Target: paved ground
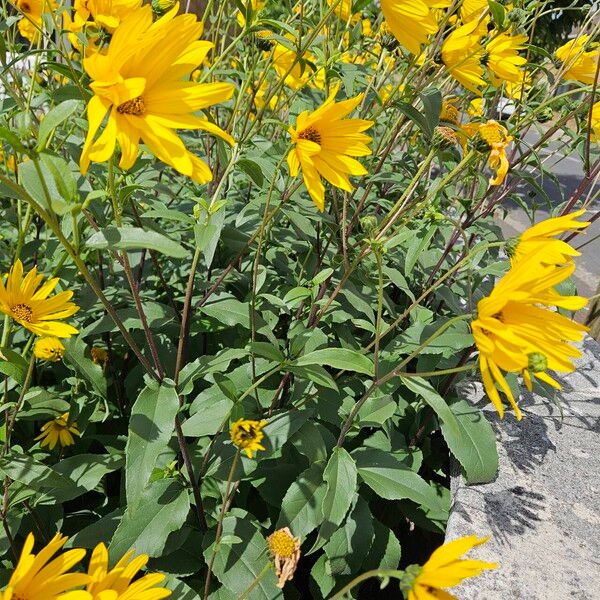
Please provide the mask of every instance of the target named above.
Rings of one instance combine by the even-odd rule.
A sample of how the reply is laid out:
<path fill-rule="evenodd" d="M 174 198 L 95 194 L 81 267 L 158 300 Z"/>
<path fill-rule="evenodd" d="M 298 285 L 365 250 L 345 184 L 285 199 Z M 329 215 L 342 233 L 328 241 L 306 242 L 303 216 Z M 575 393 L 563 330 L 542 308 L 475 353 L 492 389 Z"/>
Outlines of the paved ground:
<path fill-rule="evenodd" d="M 558 184 L 548 177 L 539 181 L 550 198 L 551 207 L 543 196 L 536 191 L 532 198 L 528 193 L 533 191 L 530 186 L 524 185 L 519 188 L 519 193 L 526 198 L 529 206 L 536 204 L 540 207 L 535 214 L 535 223 L 550 216 L 550 210 L 559 206 L 567 200 L 583 179 L 583 164 L 575 153 L 565 157 L 564 147 L 560 140 L 550 142 L 547 148 L 540 152 L 546 166 L 558 178 Z M 586 232 L 573 240 L 573 245 L 583 253 L 577 260 L 577 268 L 574 278 L 580 294 L 589 297 L 595 294 L 600 276 L 600 219 L 589 227 Z M 516 236 L 531 224 L 530 216 L 522 209 L 513 205 L 509 209 L 509 213 L 501 222 L 501 226 L 506 236 Z M 536 133 L 526 135 L 526 141 L 531 144 L 540 138 Z M 596 200 L 591 209 L 600 210 L 600 200 Z M 597 183 L 595 191 L 600 189 Z"/>

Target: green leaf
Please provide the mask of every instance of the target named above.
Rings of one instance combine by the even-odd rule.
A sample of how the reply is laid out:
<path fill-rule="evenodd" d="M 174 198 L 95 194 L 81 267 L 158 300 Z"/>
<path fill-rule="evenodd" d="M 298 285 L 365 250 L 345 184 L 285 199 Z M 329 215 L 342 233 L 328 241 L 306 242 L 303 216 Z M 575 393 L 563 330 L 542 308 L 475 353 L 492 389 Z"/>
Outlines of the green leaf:
<path fill-rule="evenodd" d="M 442 96 L 440 91 L 436 88 L 430 88 L 421 93 L 421 99 L 423 103 L 425 113 L 425 117 L 429 127 L 429 136 L 433 135 L 433 131 L 438 124 L 442 107 Z"/>
<path fill-rule="evenodd" d="M 151 383 L 139 395 L 132 409 L 129 425 L 129 431 L 126 448 L 126 493 L 128 504 L 136 504 L 142 495 L 144 489 L 148 483 L 158 457 L 166 448 L 173 435 L 175 417 L 179 409 L 179 402 L 177 393 L 173 385 Z"/>
<path fill-rule="evenodd" d="M 248 303 L 243 303 L 236 299 L 232 298 L 225 298 L 205 305 L 200 308 L 201 312 L 213 318 L 226 325 L 231 327 L 239 325 L 246 329 L 250 329 L 250 308 Z"/>
<path fill-rule="evenodd" d="M 420 476 L 394 455 L 381 450 L 365 448 L 361 448 L 351 453 L 357 464 L 358 473 L 363 481 L 377 494 L 386 500 L 400 500 L 406 498 L 426 507 L 441 509 L 441 503 L 434 489 Z"/>
<path fill-rule="evenodd" d="M 487 483 L 493 480 L 498 470 L 498 457 L 495 434 L 491 425 L 487 420 L 481 410 L 464 400 L 451 403 L 450 408 L 456 418 L 460 432 L 458 440 L 449 441 L 452 434 L 445 432 L 445 425 L 442 422 L 442 432 L 451 450 L 464 469 L 466 479 L 468 484 Z"/>
<path fill-rule="evenodd" d="M 63 475 L 73 481 L 74 485 L 68 489 L 60 488 L 47 492 L 54 502 L 66 502 L 94 489 L 100 482 L 105 475 L 122 467 L 124 462 L 123 457 L 116 455 L 79 454 L 62 460 L 54 467 L 55 471 Z M 39 502 L 43 502 L 43 495 Z"/>
<path fill-rule="evenodd" d="M 203 391 L 194 402 L 193 406 L 196 412 L 183 424 L 182 429 L 185 436 L 200 437 L 216 434 L 220 426 L 229 415 L 234 405 L 233 401 L 223 395 L 218 387 L 215 386 Z"/>
<path fill-rule="evenodd" d="M 147 249 L 154 250 L 167 256 L 181 259 L 189 256 L 189 252 L 178 243 L 172 240 L 164 235 L 152 230 L 147 230 L 136 227 L 118 227 L 110 226 L 92 234 L 85 244 L 89 249 L 111 249 L 134 250 Z"/>
<path fill-rule="evenodd" d="M 426 402 L 434 411 L 439 418 L 442 433 L 450 450 L 461 464 L 465 472 L 465 476 L 468 483 L 482 483 L 491 481 L 495 476 L 498 466 L 498 459 L 494 432 L 480 410 L 463 401 L 455 404 L 456 409 L 450 406 L 425 379 L 410 377 L 402 380 L 404 386 L 411 390 Z"/>
<path fill-rule="evenodd" d="M 323 478 L 327 485 L 322 505 L 323 519 L 338 526 L 342 522 L 355 497 L 357 481 L 357 471 L 355 462 L 348 452 L 344 448 L 335 447 L 324 471 Z"/>
<path fill-rule="evenodd" d="M 342 348 L 330 348 L 313 351 L 300 357 L 293 363 L 298 366 L 313 365 L 326 365 L 334 368 L 357 372 L 372 376 L 374 373 L 374 366 L 371 359 L 358 351 Z"/>
<path fill-rule="evenodd" d="M 81 106 L 81 102 L 78 100 L 66 100 L 49 111 L 42 120 L 39 127 L 38 138 L 38 151 L 41 151 L 45 147 L 47 139 L 55 128 L 67 119 Z"/>
<path fill-rule="evenodd" d="M 254 183 L 260 188 L 262 188 L 264 181 L 264 177 L 260 165 L 254 161 L 246 158 L 242 158 L 237 161 L 236 166 L 242 171 L 247 174 Z"/>
<path fill-rule="evenodd" d="M 278 521 L 277 528 L 288 526 L 295 536 L 304 538 L 322 522 L 322 513 L 321 504 L 326 491 L 326 485 L 323 479 L 323 464 L 315 463 L 300 475 L 296 481 L 291 485 L 282 502 L 281 512 Z"/>
<path fill-rule="evenodd" d="M 0 458 L 0 471 L 6 476 L 36 490 L 45 490 L 54 488 L 66 490 L 75 487 L 74 482 L 60 473 L 38 461 L 30 456 L 14 452 Z"/>
<path fill-rule="evenodd" d="M 488 0 L 488 3 L 494 22 L 499 30 L 503 29 L 505 18 L 505 10 L 501 3 L 494 0 Z"/>
<path fill-rule="evenodd" d="M 338 387 L 331 375 L 322 367 L 317 364 L 313 365 L 297 366 L 291 365 L 286 368 L 291 372 L 295 374 L 300 378 L 307 379 L 313 382 L 319 386 L 338 391 Z"/>
<path fill-rule="evenodd" d="M 222 584 L 238 598 L 242 596 L 258 578 L 256 585 L 250 594 L 246 596 L 246 600 L 273 600 L 283 598 L 283 592 L 276 587 L 276 580 L 273 570 L 269 569 L 266 575 L 259 577 L 269 561 L 266 540 L 249 518 L 237 518 L 231 514 L 223 519 L 222 536 L 229 536 L 234 535 L 241 539 L 241 543 L 217 545 L 213 569 L 214 574 Z M 204 557 L 207 563 L 210 563 L 215 547 L 214 542 L 214 530 L 210 531 L 204 544 Z"/>
<path fill-rule="evenodd" d="M 18 353 L 8 348 L 0 348 L 0 373 L 12 378 L 13 380 L 22 385 L 24 382 L 28 368 L 28 362 Z"/>
<path fill-rule="evenodd" d="M 107 383 L 102 368 L 84 355 L 88 347 L 81 337 L 62 340 L 65 347 L 64 362 L 89 383 L 91 384 L 92 389 L 102 397 L 106 398 L 107 394 Z"/>
<path fill-rule="evenodd" d="M 152 557 L 157 557 L 162 554 L 170 534 L 181 529 L 186 520 L 190 507 L 188 491 L 179 483 L 168 479 L 157 481 L 150 485 L 138 499 L 137 503 L 128 506 L 110 544 L 110 555 L 120 557 L 133 547 L 137 554 L 145 553 Z"/>
<path fill-rule="evenodd" d="M 376 393 L 369 397 L 360 409 L 357 415 L 358 422 L 361 427 L 370 427 L 382 425 L 386 421 L 393 416 L 397 408 L 397 404 L 390 395 Z"/>

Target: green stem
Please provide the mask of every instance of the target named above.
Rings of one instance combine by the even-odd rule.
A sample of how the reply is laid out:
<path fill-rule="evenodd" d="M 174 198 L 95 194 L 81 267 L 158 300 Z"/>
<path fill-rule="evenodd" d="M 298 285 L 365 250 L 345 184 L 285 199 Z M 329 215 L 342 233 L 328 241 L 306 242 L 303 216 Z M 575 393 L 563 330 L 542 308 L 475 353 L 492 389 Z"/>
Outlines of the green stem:
<path fill-rule="evenodd" d="M 267 562 L 261 571 L 246 590 L 238 597 L 238 600 L 245 600 L 254 589 L 260 582 L 269 571 L 271 570 L 272 566 L 270 562 Z"/>
<path fill-rule="evenodd" d="M 404 575 L 404 571 L 398 570 L 393 570 L 375 569 L 366 572 L 356 577 L 346 585 L 339 591 L 332 596 L 329 600 L 340 600 L 350 591 L 355 587 L 364 581 L 373 577 L 390 578 L 402 579 Z"/>

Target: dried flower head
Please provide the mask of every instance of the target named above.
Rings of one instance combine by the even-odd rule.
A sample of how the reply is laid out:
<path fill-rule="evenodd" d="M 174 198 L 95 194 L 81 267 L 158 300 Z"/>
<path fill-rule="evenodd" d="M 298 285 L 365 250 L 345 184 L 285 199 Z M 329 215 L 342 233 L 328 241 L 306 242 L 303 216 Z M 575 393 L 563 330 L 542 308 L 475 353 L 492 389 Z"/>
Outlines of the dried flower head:
<path fill-rule="evenodd" d="M 300 558 L 300 539 L 293 536 L 289 528 L 285 527 L 274 532 L 267 538 L 269 549 L 274 559 L 276 574 L 278 579 L 277 586 L 282 589 L 286 582 L 292 580 Z"/>

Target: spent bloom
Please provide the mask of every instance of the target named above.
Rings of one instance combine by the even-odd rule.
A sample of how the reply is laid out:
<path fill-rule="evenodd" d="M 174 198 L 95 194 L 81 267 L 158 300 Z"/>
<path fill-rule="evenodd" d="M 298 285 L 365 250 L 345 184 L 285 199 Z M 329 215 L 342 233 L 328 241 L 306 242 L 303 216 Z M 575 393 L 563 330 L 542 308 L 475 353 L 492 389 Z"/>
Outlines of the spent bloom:
<path fill-rule="evenodd" d="M 34 345 L 33 351 L 36 358 L 50 362 L 57 362 L 61 360 L 64 354 L 65 348 L 61 341 L 55 337 L 43 337 L 37 339 Z"/>
<path fill-rule="evenodd" d="M 507 129 L 495 120 L 490 120 L 484 123 L 469 123 L 462 127 L 467 134 L 475 139 L 476 144 L 481 143 L 485 151 L 489 151 L 488 162 L 488 166 L 495 171 L 495 175 L 490 178 L 489 183 L 492 186 L 501 185 L 503 182 L 509 170 L 509 162 L 506 153 L 506 148 L 514 138 L 508 134 Z"/>
<path fill-rule="evenodd" d="M 459 584 L 465 579 L 479 575 L 485 570 L 497 568 L 497 564 L 471 559 L 465 559 L 461 557 L 473 548 L 486 542 L 488 538 L 479 539 L 475 536 L 467 536 L 447 543 L 435 550 L 427 562 L 421 567 L 410 566 L 407 570 L 407 576 L 402 580 L 401 587 L 405 593 L 408 600 L 451 600 L 456 598 L 445 589 Z"/>
<path fill-rule="evenodd" d="M 576 370 L 571 359 L 581 357 L 581 352 L 569 342 L 579 342 L 587 328 L 558 313 L 555 309 L 577 310 L 585 306 L 587 300 L 579 296 L 561 296 L 554 288 L 573 273 L 575 266 L 573 262 L 558 266 L 544 262 L 546 256 L 545 245 L 521 259 L 497 282 L 490 295 L 480 300 L 477 306 L 477 319 L 472 322 L 471 326 L 479 355 L 479 363 L 485 391 L 502 418 L 504 411 L 500 395 L 496 387 L 497 382 L 520 421 L 521 412 L 502 372 L 521 373 L 527 387 L 531 389 L 531 375 L 560 390 L 560 385 L 547 373 L 547 369 L 566 373 Z"/>
<path fill-rule="evenodd" d="M 84 68 L 92 80 L 90 86 L 94 94 L 87 106 L 89 125 L 88 132 L 80 160 L 81 172 L 86 174 L 90 161 L 103 162 L 110 159 L 118 142 L 121 151 L 120 168 L 130 169 L 137 159 L 140 139 L 158 159 L 200 184 L 212 180 L 212 174 L 207 164 L 187 149 L 174 129 L 203 130 L 219 136 L 233 145 L 232 137 L 210 121 L 193 114 L 214 104 L 229 99 L 233 93 L 233 85 L 226 83 L 199 83 L 184 80 L 205 58 L 213 44 L 198 40 L 204 26 L 191 14 L 176 15 L 177 6 L 153 24 L 151 7 L 147 5 L 130 13 L 116 29 L 105 52 L 93 54 L 83 60 Z M 105 125 L 101 134 L 96 137 L 98 131 L 105 120 Z"/>
<path fill-rule="evenodd" d="M 253 454 L 259 450 L 265 450 L 265 446 L 262 446 L 261 442 L 265 435 L 262 429 L 268 423 L 264 420 L 258 421 L 240 418 L 231 425 L 230 432 L 231 439 L 234 445 L 245 452 L 248 458 L 253 458 Z"/>
<path fill-rule="evenodd" d="M 59 278 L 52 278 L 42 284 L 44 276 L 37 273 L 37 267 L 32 268 L 24 278 L 22 261 L 17 260 L 11 268 L 5 283 L 0 278 L 0 312 L 5 314 L 36 335 L 66 338 L 78 333 L 77 329 L 70 325 L 61 322 L 61 320 L 70 317 L 78 311 L 79 307 L 69 300 L 73 297 L 73 291 L 63 291 L 51 297 L 51 293 L 59 283 Z"/>
<path fill-rule="evenodd" d="M 277 530 L 267 537 L 267 541 L 269 549 L 274 560 L 276 575 L 278 579 L 277 587 L 283 588 L 286 582 L 292 580 L 300 558 L 300 542 L 299 538 L 294 537 L 289 528 L 285 527 Z"/>
<path fill-rule="evenodd" d="M 325 209 L 325 191 L 321 176 L 334 186 L 347 191 L 354 189 L 347 176 L 359 176 L 367 174 L 367 170 L 354 157 L 368 156 L 373 153 L 367 145 L 371 142 L 371 137 L 363 133 L 373 125 L 372 121 L 344 118 L 358 106 L 362 99 L 362 95 L 336 103 L 335 98 L 337 89 L 335 89 L 322 106 L 313 112 L 305 111 L 298 115 L 295 127 L 290 127 L 289 132 L 294 146 L 287 157 L 290 174 L 294 177 L 302 170 L 303 179 L 310 196 L 320 211 Z"/>
<path fill-rule="evenodd" d="M 40 447 L 48 446 L 50 450 L 53 450 L 57 444 L 64 448 L 75 444 L 74 435 L 81 436 L 76 423 L 69 423 L 69 414 L 68 412 L 46 423 L 42 426 L 40 435 L 35 438 L 35 440 L 41 440 Z"/>
<path fill-rule="evenodd" d="M 63 547 L 67 540 L 65 536 L 57 533 L 37 555 L 32 552 L 35 541 L 31 532 L 27 537 L 17 564 L 4 591 L 0 593 L 0 600 L 85 600 L 79 596 L 80 592 L 63 593 L 67 590 L 84 585 L 88 582 L 88 576 L 81 573 L 73 573 L 69 570 L 85 556 L 85 549 L 74 549 L 52 558 Z"/>

